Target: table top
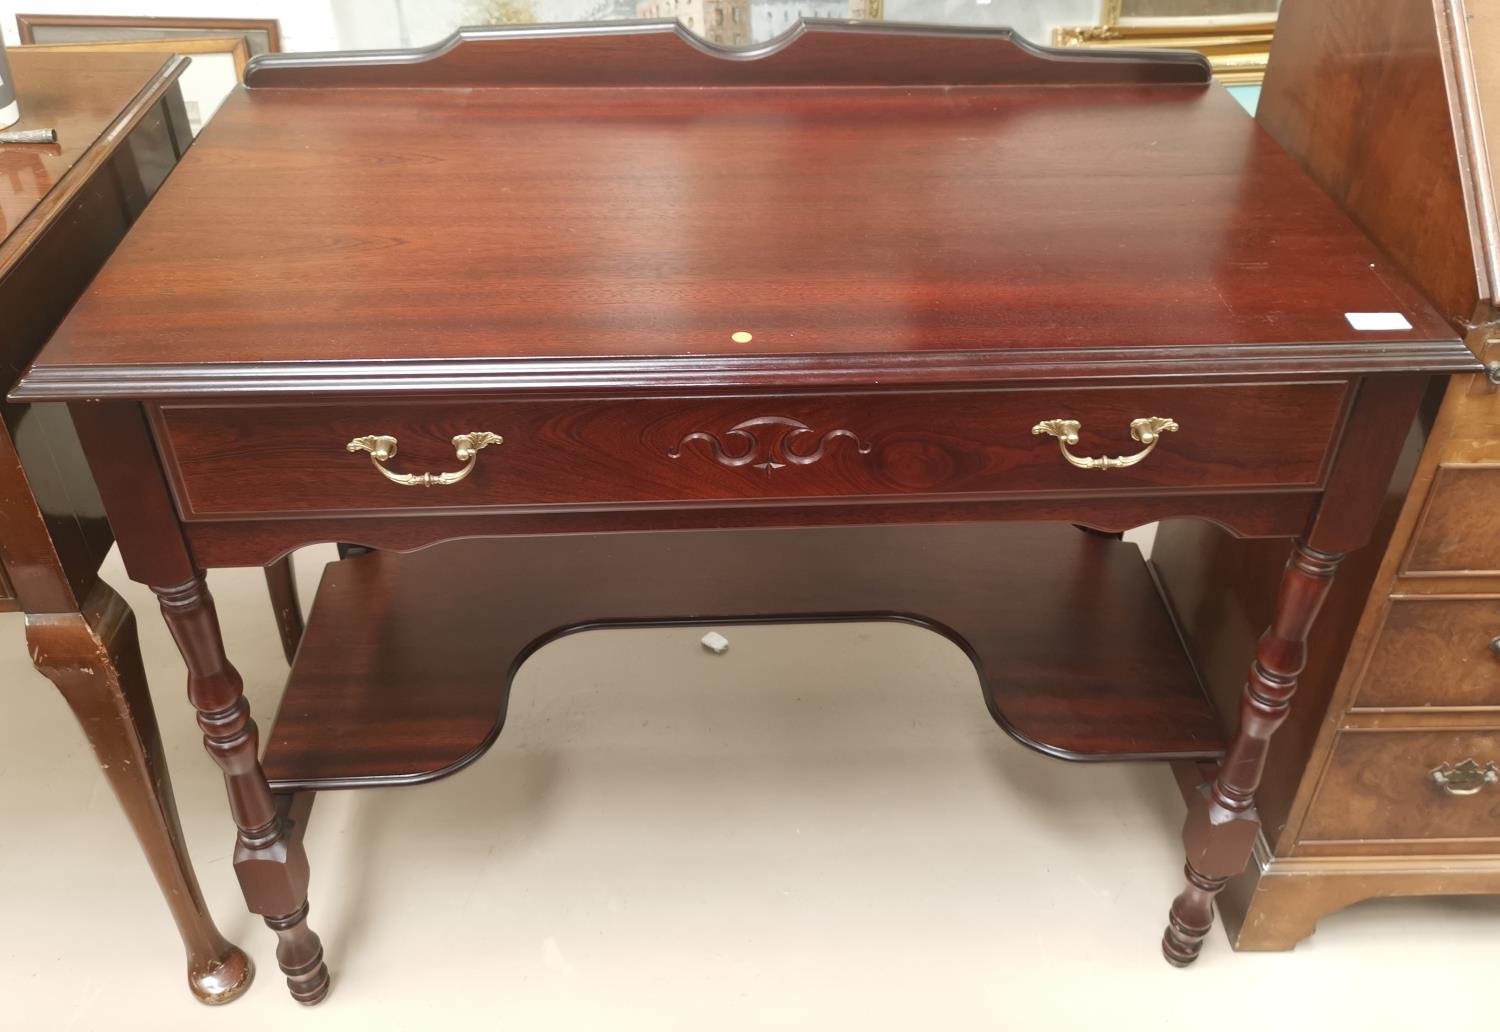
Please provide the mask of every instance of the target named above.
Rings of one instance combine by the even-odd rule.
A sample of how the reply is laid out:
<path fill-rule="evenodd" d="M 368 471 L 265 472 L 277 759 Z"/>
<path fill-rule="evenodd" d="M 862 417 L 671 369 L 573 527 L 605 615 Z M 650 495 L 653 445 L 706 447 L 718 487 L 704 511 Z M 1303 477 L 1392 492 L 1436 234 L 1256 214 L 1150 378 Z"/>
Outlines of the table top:
<path fill-rule="evenodd" d="M 472 35 L 424 59 L 354 61 L 355 78 L 325 89 L 306 57 L 262 65 L 263 85 L 231 96 L 45 351 L 17 396 L 175 395 L 236 389 L 236 370 L 261 369 L 245 389 L 380 388 L 419 368 L 435 388 L 472 374 L 498 386 L 610 385 L 638 381 L 727 385 L 840 369 L 845 380 L 1016 378 L 1204 371 L 1222 375 L 1470 368 L 1452 332 L 1328 198 L 1219 86 L 1172 63 L 1153 83 L 1135 61 L 1112 81 L 1107 65 L 1030 48 L 1002 32 L 919 32 L 905 71 L 859 78 L 841 70 L 904 42 L 889 26 L 813 26 L 746 61 L 689 44 L 670 26 L 550 36 L 514 31 Z M 664 46 L 680 47 L 703 72 L 629 74 Z M 494 72 L 529 44 L 556 57 L 547 76 Z M 1399 313 L 1411 330 L 1354 330 L 1349 313 Z M 618 76 L 581 46 L 603 34 L 624 57 Z M 944 38 L 988 49 L 989 63 L 943 59 Z"/>
<path fill-rule="evenodd" d="M 123 114 L 133 109 L 132 101 L 146 90 L 175 62 L 160 55 L 127 55 L 31 53 L 23 49 L 8 51 L 22 118 L 12 129 L 55 128 L 59 134 L 57 145 L 0 145 L 0 232 L 6 239 L 0 251 L 0 274 L 6 272 L 23 251 L 23 236 L 28 243 L 43 219 L 27 221 L 30 216 L 55 214 L 62 206 L 50 206 L 46 213 L 37 210 Z"/>

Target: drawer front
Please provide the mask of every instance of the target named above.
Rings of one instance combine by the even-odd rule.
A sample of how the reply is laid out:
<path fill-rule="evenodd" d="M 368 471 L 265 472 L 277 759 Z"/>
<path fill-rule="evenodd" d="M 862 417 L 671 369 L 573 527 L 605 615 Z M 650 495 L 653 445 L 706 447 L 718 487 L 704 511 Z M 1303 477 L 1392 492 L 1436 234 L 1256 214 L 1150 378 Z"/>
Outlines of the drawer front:
<path fill-rule="evenodd" d="M 1445 464 L 1438 468 L 1406 560 L 1404 572 L 1409 575 L 1436 574 L 1460 574 L 1489 575 L 1500 574 L 1500 464 Z"/>
<path fill-rule="evenodd" d="M 398 402 L 304 407 L 165 406 L 153 413 L 156 430 L 186 520 L 327 512 L 498 507 L 646 506 L 663 503 L 758 503 L 823 499 L 987 496 L 1043 492 L 1104 492 L 1318 486 L 1343 412 L 1346 383 L 1021 391 L 904 392 L 688 397 L 482 399 L 402 404 Z M 1180 429 L 1162 433 L 1153 453 L 1131 468 L 1081 469 L 1067 463 L 1055 438 L 1031 431 L 1043 419 L 1073 419 L 1082 424 L 1073 453 L 1084 456 L 1135 454 L 1144 448 L 1128 435 L 1131 421 L 1152 415 L 1176 419 Z M 440 486 L 406 486 L 389 481 L 367 453 L 346 450 L 354 437 L 394 436 L 397 450 L 383 466 L 397 475 L 461 471 L 452 438 L 471 431 L 488 431 L 504 439 L 476 454 L 472 471 L 459 482 Z"/>
<path fill-rule="evenodd" d="M 1500 707 L 1500 598 L 1474 599 L 1403 599 L 1392 600 L 1356 696 L 1355 709 L 1397 708 Z"/>
<path fill-rule="evenodd" d="M 1466 760 L 1474 760 L 1481 771 L 1490 763 L 1500 764 L 1500 732 L 1342 732 L 1336 739 L 1330 762 L 1300 836 L 1300 842 L 1417 841 L 1463 840 L 1472 852 L 1500 852 L 1500 784 L 1488 783 L 1457 770 Z M 1470 794 L 1452 794 L 1436 781 L 1431 772 L 1445 769 L 1453 790 L 1476 789 Z"/>

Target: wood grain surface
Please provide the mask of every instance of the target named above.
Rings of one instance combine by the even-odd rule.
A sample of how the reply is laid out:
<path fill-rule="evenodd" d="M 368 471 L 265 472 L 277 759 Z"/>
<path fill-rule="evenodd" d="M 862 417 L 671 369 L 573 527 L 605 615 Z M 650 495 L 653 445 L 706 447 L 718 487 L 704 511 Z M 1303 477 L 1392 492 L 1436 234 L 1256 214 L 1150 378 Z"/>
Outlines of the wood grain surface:
<path fill-rule="evenodd" d="M 1482 766 L 1491 761 L 1500 762 L 1500 733 L 1398 732 L 1342 732 L 1337 739 L 1314 801 L 1302 829 L 1302 842 L 1310 848 L 1340 842 L 1349 853 L 1364 844 L 1398 853 L 1398 843 L 1425 853 L 1459 852 L 1472 853 L 1500 852 L 1500 786 L 1490 785 L 1469 796 L 1449 796 L 1431 779 L 1430 772 L 1445 763 L 1453 767 L 1471 757 Z M 1448 840 L 1464 840 L 1456 850 Z"/>
<path fill-rule="evenodd" d="M 690 622 L 900 619 L 926 624 L 955 641 L 974 660 L 991 714 L 1015 737 L 1044 752 L 1073 759 L 1216 756 L 1223 746 L 1217 718 L 1207 704 L 1137 547 L 1060 525 L 1032 524 L 591 536 L 453 542 L 407 556 L 378 552 L 328 565 L 281 708 L 268 735 L 263 768 L 276 790 L 431 780 L 469 763 L 489 746 L 503 721 L 511 678 L 530 652 L 561 634 L 586 627 Z"/>
<path fill-rule="evenodd" d="M 348 512 L 374 513 L 444 508 L 622 506 L 671 502 L 753 502 L 790 499 L 956 497 L 1054 492 L 1114 494 L 1135 490 L 1311 489 L 1320 486 L 1349 391 L 1344 381 L 1287 385 L 967 392 L 914 392 L 521 400 L 330 406 L 162 407 L 155 428 L 185 519 Z M 346 442 L 376 433 L 397 437 L 398 451 L 385 466 L 396 473 L 457 470 L 453 436 L 475 430 L 492 431 L 505 439 L 479 454 L 473 473 L 460 483 L 434 489 L 393 484 L 372 467 L 368 453 L 348 453 Z M 1077 469 L 1066 462 L 1055 438 L 1031 433 L 1040 420 L 1072 417 L 1083 424 L 1074 455 L 1128 455 L 1144 448 L 1128 434 L 1131 420 L 1152 415 L 1174 418 L 1182 429 L 1164 434 L 1151 456 L 1135 467 L 1106 471 Z"/>
<path fill-rule="evenodd" d="M 1313 0 L 1284 4 L 1256 119 L 1284 146 L 1453 322 L 1464 323 L 1475 317 L 1478 304 L 1493 296 L 1486 265 L 1480 258 L 1481 213 L 1471 188 L 1471 155 L 1450 107 L 1457 100 L 1443 65 L 1454 60 L 1434 3 L 1381 0 Z"/>
<path fill-rule="evenodd" d="M 1417 710 L 1428 713 L 1454 707 L 1490 709 L 1495 723 L 1500 724 L 1500 598 L 1429 598 L 1409 596 L 1391 600 L 1352 702 L 1351 711 L 1392 708 Z"/>
<path fill-rule="evenodd" d="M 1500 575 L 1500 477 L 1500 463 L 1444 463 L 1438 465 L 1408 552 L 1404 560 L 1402 572 L 1409 576 L 1440 574 Z"/>
<path fill-rule="evenodd" d="M 1133 360 L 1172 372 L 1193 366 L 1222 374 L 1342 362 L 1374 370 L 1475 369 L 1452 333 L 1335 206 L 1217 85 L 1048 86 L 639 88 L 258 89 L 233 95 L 22 385 L 19 397 L 100 397 L 114 389 L 140 396 L 211 392 L 193 376 L 253 364 L 285 390 L 302 367 L 333 362 L 343 373 L 433 390 L 407 376 L 402 361 L 437 362 L 448 387 L 481 373 L 526 377 L 538 363 L 575 361 L 560 379 L 640 383 L 641 366 L 687 381 L 694 359 L 748 378 L 758 366 L 859 364 L 864 381 L 884 383 L 922 363 L 926 378 L 965 381 L 972 373 L 931 359 L 994 357 L 993 380 L 1030 363 L 1032 376 L 1131 371 Z M 1345 312 L 1402 312 L 1411 331 L 1353 331 Z"/>
<path fill-rule="evenodd" d="M 55 207 L 65 206 L 72 197 L 66 181 L 69 172 L 93 150 L 96 161 L 109 157 L 111 140 L 102 148 L 94 149 L 123 113 L 139 118 L 150 105 L 132 105 L 169 63 L 162 55 L 82 55 L 38 54 L 20 50 L 9 55 L 22 117 L 11 129 L 56 128 L 59 141 L 54 145 L 0 145 L 0 234 L 0 272 L 5 272 L 30 244 L 34 236 L 23 224 L 35 214 L 32 229 L 42 230 Z M 126 134 L 134 123 L 132 117 L 117 128 L 116 137 Z M 81 169 L 75 187 L 87 183 L 89 168 Z M 166 81 L 174 80 L 181 70 L 172 66 L 165 74 Z M 65 189 L 52 194 L 60 184 Z"/>

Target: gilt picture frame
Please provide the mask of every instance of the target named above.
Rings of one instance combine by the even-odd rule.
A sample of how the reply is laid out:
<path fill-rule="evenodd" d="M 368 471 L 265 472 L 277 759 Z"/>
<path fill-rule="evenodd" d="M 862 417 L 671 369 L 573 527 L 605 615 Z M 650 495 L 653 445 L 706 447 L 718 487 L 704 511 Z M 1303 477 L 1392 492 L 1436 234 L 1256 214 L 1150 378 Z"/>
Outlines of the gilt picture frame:
<path fill-rule="evenodd" d="M 194 38 L 235 34 L 244 36 L 250 56 L 281 51 L 282 45 L 279 21 L 275 19 L 206 17 L 78 15 L 18 13 L 15 18 L 21 44 L 53 44 Z"/>
<path fill-rule="evenodd" d="M 1063 47 L 1195 50 L 1207 55 L 1219 80 L 1229 85 L 1258 84 L 1263 80 L 1281 0 L 1104 0 L 1098 25 L 1057 28 L 1053 34 L 1053 45 Z"/>

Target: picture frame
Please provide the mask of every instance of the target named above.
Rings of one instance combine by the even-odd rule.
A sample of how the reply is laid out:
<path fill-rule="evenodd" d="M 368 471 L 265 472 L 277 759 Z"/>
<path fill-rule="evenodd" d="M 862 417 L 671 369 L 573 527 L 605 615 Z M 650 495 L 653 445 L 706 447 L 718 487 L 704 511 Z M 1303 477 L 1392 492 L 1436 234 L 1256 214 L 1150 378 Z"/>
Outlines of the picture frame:
<path fill-rule="evenodd" d="M 27 44 L 15 49 L 36 52 L 74 53 L 151 53 L 188 55 L 193 61 L 178 80 L 191 130 L 195 137 L 231 92 L 243 81 L 245 69 L 251 55 L 248 43 L 242 34 L 153 39 L 132 39 L 67 43 Z"/>
<path fill-rule="evenodd" d="M 1260 22 L 1275 19 L 1280 5 L 1279 0 L 1104 0 L 1101 12 L 1101 23 L 1128 26 L 1145 21 L 1183 20 L 1201 23 L 1206 21 L 1237 20 Z"/>
<path fill-rule="evenodd" d="M 279 22 L 275 19 L 153 16 L 72 15 L 19 13 L 15 16 L 20 44 L 58 44 L 194 38 L 237 34 L 244 36 L 250 56 L 281 51 L 282 45 Z"/>
<path fill-rule="evenodd" d="M 1053 35 L 1054 47 L 1196 50 L 1209 58 L 1215 76 L 1226 85 L 1252 85 L 1263 81 L 1281 0 L 1103 0 L 1099 25 L 1055 28 Z"/>

